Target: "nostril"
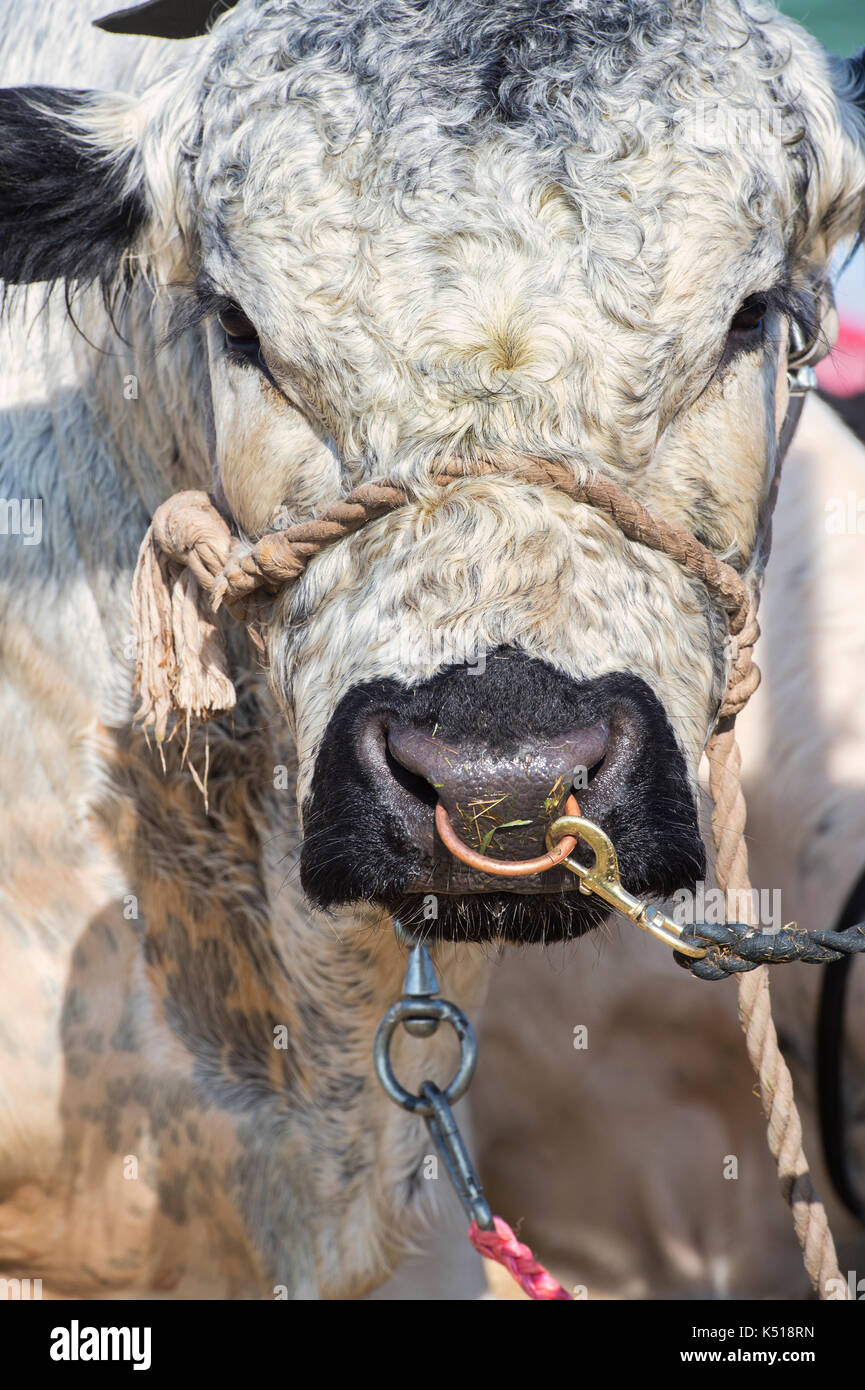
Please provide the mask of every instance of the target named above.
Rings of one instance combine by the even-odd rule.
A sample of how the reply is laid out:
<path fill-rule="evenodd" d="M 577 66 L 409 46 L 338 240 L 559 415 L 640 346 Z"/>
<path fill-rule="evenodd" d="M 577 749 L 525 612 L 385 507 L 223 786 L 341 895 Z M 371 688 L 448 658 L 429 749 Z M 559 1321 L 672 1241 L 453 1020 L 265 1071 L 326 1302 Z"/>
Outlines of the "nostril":
<path fill-rule="evenodd" d="M 437 788 L 425 777 L 411 770 L 398 760 L 392 751 L 389 742 L 385 743 L 385 761 L 388 769 L 396 782 L 409 794 L 428 807 L 434 808 L 438 799 Z"/>
<path fill-rule="evenodd" d="M 607 759 L 608 749 L 606 749 L 597 760 L 587 767 L 582 766 L 574 768 L 574 774 L 571 785 L 580 784 L 584 788 L 591 784 L 603 768 Z"/>

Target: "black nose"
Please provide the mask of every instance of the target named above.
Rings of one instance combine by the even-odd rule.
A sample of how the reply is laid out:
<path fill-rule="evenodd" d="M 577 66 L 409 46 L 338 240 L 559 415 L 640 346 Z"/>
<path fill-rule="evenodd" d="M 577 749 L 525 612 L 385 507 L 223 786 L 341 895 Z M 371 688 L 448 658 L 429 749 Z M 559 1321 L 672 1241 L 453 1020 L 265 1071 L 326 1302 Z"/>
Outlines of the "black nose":
<path fill-rule="evenodd" d="M 300 878 L 308 895 L 322 907 L 371 899 L 410 918 L 420 902 L 435 898 L 435 927 L 441 935 L 505 936 L 523 940 L 573 935 L 597 924 L 604 912 L 578 892 L 578 879 L 564 866 L 539 876 L 495 878 L 461 863 L 448 852 L 435 830 L 435 807 L 440 800 L 460 838 L 471 848 L 499 859 L 524 860 L 543 853 L 546 830 L 573 788 L 584 816 L 599 823 L 616 845 L 623 882 L 632 892 L 665 894 L 692 883 L 706 871 L 694 800 L 681 750 L 660 702 L 642 679 L 621 672 L 578 683 L 549 665 L 505 649 L 487 656 L 486 668 L 453 668 L 413 688 L 391 680 L 356 686 L 339 702 L 319 749 L 305 814 Z"/>
<path fill-rule="evenodd" d="M 441 803 L 458 835 L 472 848 L 498 858 L 521 860 L 544 854 L 546 830 L 572 788 L 582 788 L 607 751 L 610 727 L 603 719 L 583 729 L 569 731 L 556 738 L 533 738 L 528 732 L 518 747 L 508 752 L 494 750 L 481 735 L 448 737 L 433 726 L 394 720 L 385 723 L 370 721 L 360 741 L 359 755 L 386 779 L 389 773 L 397 784 L 389 791 L 413 843 L 430 859 L 444 857 L 429 814 L 430 790 Z"/>

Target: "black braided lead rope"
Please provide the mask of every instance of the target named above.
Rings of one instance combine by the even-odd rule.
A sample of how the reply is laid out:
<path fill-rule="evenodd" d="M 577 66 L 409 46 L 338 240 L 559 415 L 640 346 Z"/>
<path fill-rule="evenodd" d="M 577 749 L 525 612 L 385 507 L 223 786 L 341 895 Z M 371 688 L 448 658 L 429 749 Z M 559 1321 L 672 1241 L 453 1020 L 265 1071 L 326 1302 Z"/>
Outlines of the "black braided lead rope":
<path fill-rule="evenodd" d="M 699 923 L 688 926 L 682 931 L 682 939 L 707 948 L 707 955 L 699 960 L 674 951 L 674 960 L 698 978 L 711 981 L 723 979 L 732 974 L 753 970 L 763 964 L 777 964 L 798 961 L 814 964 L 824 964 L 858 953 L 865 953 L 865 921 L 842 931 L 825 930 L 812 932 L 796 927 L 789 927 L 773 933 L 755 933 L 753 928 L 745 924 L 728 922 L 719 924 Z"/>

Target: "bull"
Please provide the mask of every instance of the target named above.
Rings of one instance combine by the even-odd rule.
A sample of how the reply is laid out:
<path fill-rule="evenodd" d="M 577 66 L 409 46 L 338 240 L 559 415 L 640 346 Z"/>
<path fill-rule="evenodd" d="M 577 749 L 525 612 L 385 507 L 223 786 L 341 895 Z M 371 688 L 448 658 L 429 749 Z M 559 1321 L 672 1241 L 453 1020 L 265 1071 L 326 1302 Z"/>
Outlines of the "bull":
<path fill-rule="evenodd" d="M 703 586 L 668 557 L 629 540 L 596 510 L 520 476 L 526 456 L 618 482 L 654 513 L 682 526 L 756 585 L 766 508 L 780 470 L 790 342 L 819 345 L 829 313 L 828 262 L 861 228 L 865 206 L 865 69 L 828 58 L 798 27 L 757 0 L 507 3 L 244 0 L 182 47 L 90 32 L 71 3 L 1 21 L 11 85 L 0 94 L 0 274 L 8 287 L 1 495 L 40 504 L 40 533 L 4 538 L 4 817 L 6 1102 L 13 1116 L 0 1239 L 5 1265 L 77 1293 L 140 1288 L 225 1296 L 357 1297 L 382 1282 L 432 1202 L 418 1121 L 394 1111 L 375 1083 L 368 1051 L 377 1018 L 399 989 L 401 957 L 387 930 L 395 915 L 431 933 L 447 993 L 471 1013 L 487 989 L 489 944 L 570 941 L 603 920 L 566 871 L 495 883 L 446 856 L 432 826 L 437 801 L 463 833 L 513 859 L 537 852 L 570 787 L 615 843 L 627 888 L 662 897 L 704 878 L 697 768 L 731 665 L 725 614 Z M 217 617 L 236 697 L 231 713 L 200 732 L 181 719 L 156 758 L 134 723 L 128 593 L 140 540 L 159 504 L 180 489 L 204 489 L 243 545 L 316 515 L 361 483 L 385 477 L 403 484 L 411 500 L 316 557 L 299 580 L 273 596 L 256 648 L 226 613 Z M 449 1041 L 402 1039 L 398 1066 L 408 1085 L 449 1070 Z M 433 477 L 442 459 L 463 463 L 466 475 L 443 489 Z"/>

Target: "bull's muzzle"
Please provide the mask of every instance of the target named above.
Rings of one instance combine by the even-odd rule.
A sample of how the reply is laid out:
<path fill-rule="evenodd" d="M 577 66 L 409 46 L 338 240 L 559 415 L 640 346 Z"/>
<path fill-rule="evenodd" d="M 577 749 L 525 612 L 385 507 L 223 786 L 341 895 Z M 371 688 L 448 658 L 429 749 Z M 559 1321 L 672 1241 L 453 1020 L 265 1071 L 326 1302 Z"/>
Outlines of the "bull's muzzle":
<path fill-rule="evenodd" d="M 600 824 L 618 846 L 623 882 L 633 893 L 668 893 L 702 876 L 704 861 L 694 801 L 681 751 L 660 702 L 640 679 L 620 672 L 582 683 L 520 653 L 503 650 L 488 657 L 485 670 L 454 668 L 411 688 L 392 680 L 355 687 L 340 703 L 325 734 L 315 767 L 312 795 L 304 809 L 306 839 L 300 862 L 305 891 L 322 907 L 364 899 L 378 901 L 411 920 L 413 906 L 437 897 L 436 924 L 443 935 L 457 934 L 456 923 L 470 903 L 474 936 L 513 935 L 509 920 L 521 919 L 519 935 L 570 936 L 596 925 L 602 913 L 579 894 L 576 876 L 558 866 L 541 875 L 494 877 L 455 858 L 442 841 L 434 822 L 438 804 L 465 845 L 499 860 L 523 861 L 546 854 L 546 832 L 573 790 L 583 815 Z M 530 902 L 536 918 L 531 924 L 525 914 Z"/>

